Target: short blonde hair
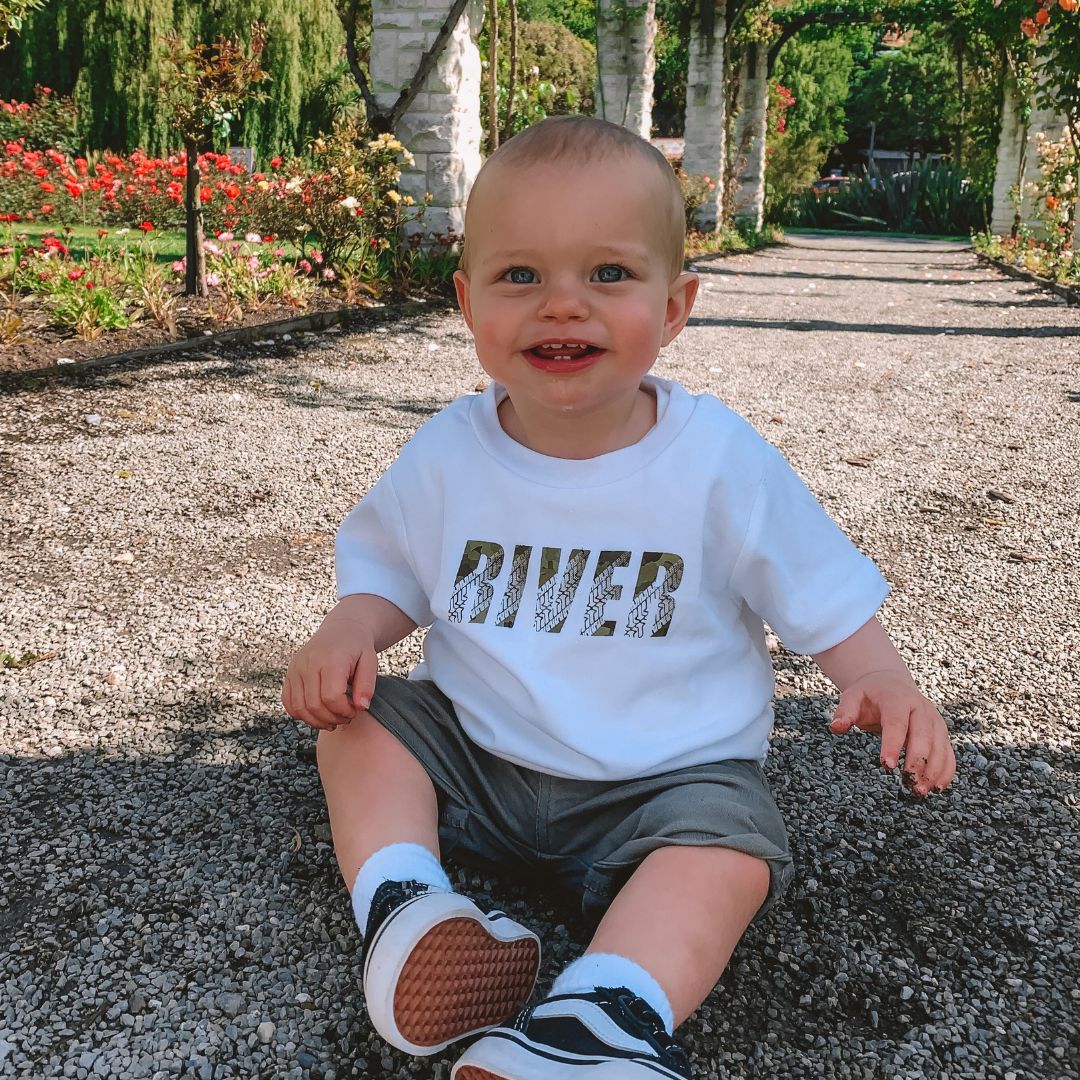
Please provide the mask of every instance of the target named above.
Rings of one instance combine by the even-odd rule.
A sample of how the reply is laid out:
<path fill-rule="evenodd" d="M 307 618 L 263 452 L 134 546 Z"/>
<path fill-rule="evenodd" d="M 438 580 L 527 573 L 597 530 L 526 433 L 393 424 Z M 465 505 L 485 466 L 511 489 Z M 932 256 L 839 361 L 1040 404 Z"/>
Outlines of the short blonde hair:
<path fill-rule="evenodd" d="M 663 154 L 643 138 L 616 124 L 597 118 L 585 116 L 561 116 L 548 118 L 521 131 L 501 146 L 483 165 L 470 192 L 469 205 L 485 174 L 498 167 L 522 167 L 560 162 L 586 164 L 619 155 L 636 157 L 654 167 L 661 193 L 657 214 L 665 235 L 673 281 L 684 268 L 686 231 L 684 201 L 675 172 Z M 469 260 L 468 206 L 464 242 L 460 260 L 460 268 L 467 273 Z"/>

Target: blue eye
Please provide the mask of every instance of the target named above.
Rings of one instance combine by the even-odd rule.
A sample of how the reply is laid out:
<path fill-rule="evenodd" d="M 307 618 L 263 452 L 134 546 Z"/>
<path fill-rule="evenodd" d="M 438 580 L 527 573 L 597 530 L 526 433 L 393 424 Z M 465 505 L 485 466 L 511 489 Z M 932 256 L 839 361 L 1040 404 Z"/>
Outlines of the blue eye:
<path fill-rule="evenodd" d="M 533 271 L 527 268 L 519 267 L 515 267 L 508 270 L 503 276 L 507 280 L 514 284 L 530 284 L 534 283 L 536 277 Z"/>
<path fill-rule="evenodd" d="M 603 283 L 617 283 L 626 279 L 629 275 L 625 268 L 614 264 L 606 264 L 598 268 L 595 272 L 597 280 Z"/>

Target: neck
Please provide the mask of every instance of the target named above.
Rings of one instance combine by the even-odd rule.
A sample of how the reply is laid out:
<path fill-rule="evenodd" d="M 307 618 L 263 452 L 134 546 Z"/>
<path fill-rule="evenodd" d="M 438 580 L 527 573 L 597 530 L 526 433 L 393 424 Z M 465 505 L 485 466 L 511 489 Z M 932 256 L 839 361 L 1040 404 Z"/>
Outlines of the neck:
<path fill-rule="evenodd" d="M 498 412 L 501 425 L 508 436 L 535 452 L 557 458 L 581 460 L 595 457 L 621 449 L 639 442 L 656 423 L 656 397 L 650 390 L 640 387 L 632 397 L 586 415 L 575 411 L 564 412 L 550 411 L 522 412 L 507 396 L 500 404 Z"/>

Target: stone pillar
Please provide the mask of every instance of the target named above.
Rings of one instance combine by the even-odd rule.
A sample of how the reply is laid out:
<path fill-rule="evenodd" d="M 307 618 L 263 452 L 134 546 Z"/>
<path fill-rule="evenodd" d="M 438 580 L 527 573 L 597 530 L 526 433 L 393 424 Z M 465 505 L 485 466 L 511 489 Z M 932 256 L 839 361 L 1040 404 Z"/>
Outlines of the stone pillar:
<path fill-rule="evenodd" d="M 699 11 L 694 14 L 690 37 L 683 168 L 689 175 L 707 175 L 716 182 L 716 187 L 698 210 L 696 223 L 699 230 L 712 231 L 722 219 L 726 137 L 724 48 L 725 24 L 725 5 L 718 2 L 715 11 L 711 36 L 702 25 Z"/>
<path fill-rule="evenodd" d="M 395 134 L 414 156 L 414 165 L 403 167 L 400 189 L 420 203 L 428 192 L 434 197 L 423 224 L 425 233 L 463 233 L 466 198 L 481 165 L 480 146 L 481 139 L 480 94 L 481 64 L 477 40 L 483 19 L 484 0 L 470 0 L 433 68 L 410 107 L 397 126 Z M 452 7 L 452 0 L 372 0 L 372 29 L 370 71 L 373 92 L 381 109 L 389 109 L 417 71 L 421 57 L 433 42 Z"/>
<path fill-rule="evenodd" d="M 625 127 L 646 139 L 650 138 L 655 62 L 654 42 L 656 33 L 655 0 L 600 0 L 597 15 L 598 61 L 598 79 L 595 96 L 595 115 Z"/>
<path fill-rule="evenodd" d="M 998 236 L 1011 232 L 1017 210 L 1009 194 L 1018 188 L 1020 195 L 1020 221 L 1032 229 L 1039 225 L 1032 196 L 1027 187 L 1039 178 L 1039 160 L 1036 135 L 1041 132 L 1054 141 L 1060 139 L 1066 130 L 1064 117 L 1046 109 L 1033 105 L 1026 126 L 1022 117 L 1022 102 L 1015 84 L 1007 78 L 1000 128 L 992 203 L 991 231 Z"/>
<path fill-rule="evenodd" d="M 758 231 L 762 228 L 764 214 L 768 91 L 768 51 L 756 43 L 748 43 L 740 67 L 732 152 L 733 162 L 732 178 L 736 187 L 733 206 L 734 221 Z"/>

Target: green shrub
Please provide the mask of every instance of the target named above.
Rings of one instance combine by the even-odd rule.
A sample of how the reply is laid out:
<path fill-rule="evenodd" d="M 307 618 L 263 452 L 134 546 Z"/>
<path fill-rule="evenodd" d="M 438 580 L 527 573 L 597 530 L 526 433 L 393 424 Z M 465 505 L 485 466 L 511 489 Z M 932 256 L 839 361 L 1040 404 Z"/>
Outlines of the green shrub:
<path fill-rule="evenodd" d="M 987 205 L 974 191 L 964 173 L 948 162 L 921 162 L 908 171 L 875 179 L 864 177 L 851 181 L 837 189 L 820 192 L 812 191 L 790 199 L 784 223 L 790 227 L 843 228 L 936 235 L 964 235 L 987 228 Z"/>
<path fill-rule="evenodd" d="M 33 102 L 0 102 L 0 144 L 22 139 L 26 149 L 34 151 L 56 150 L 73 155 L 79 150 L 77 110 L 71 98 L 59 96 L 49 88 L 36 86 Z"/>
<path fill-rule="evenodd" d="M 693 174 L 688 174 L 679 167 L 675 171 L 683 197 L 685 218 L 687 229 L 694 229 L 696 213 L 716 187 L 715 181 L 707 175 Z"/>
<path fill-rule="evenodd" d="M 530 79 L 549 82 L 556 92 L 549 111 L 554 114 L 579 113 L 591 113 L 597 72 L 596 48 L 591 43 L 578 37 L 565 26 L 553 21 L 522 22 L 520 35 L 519 76 L 524 72 L 526 82 Z"/>

